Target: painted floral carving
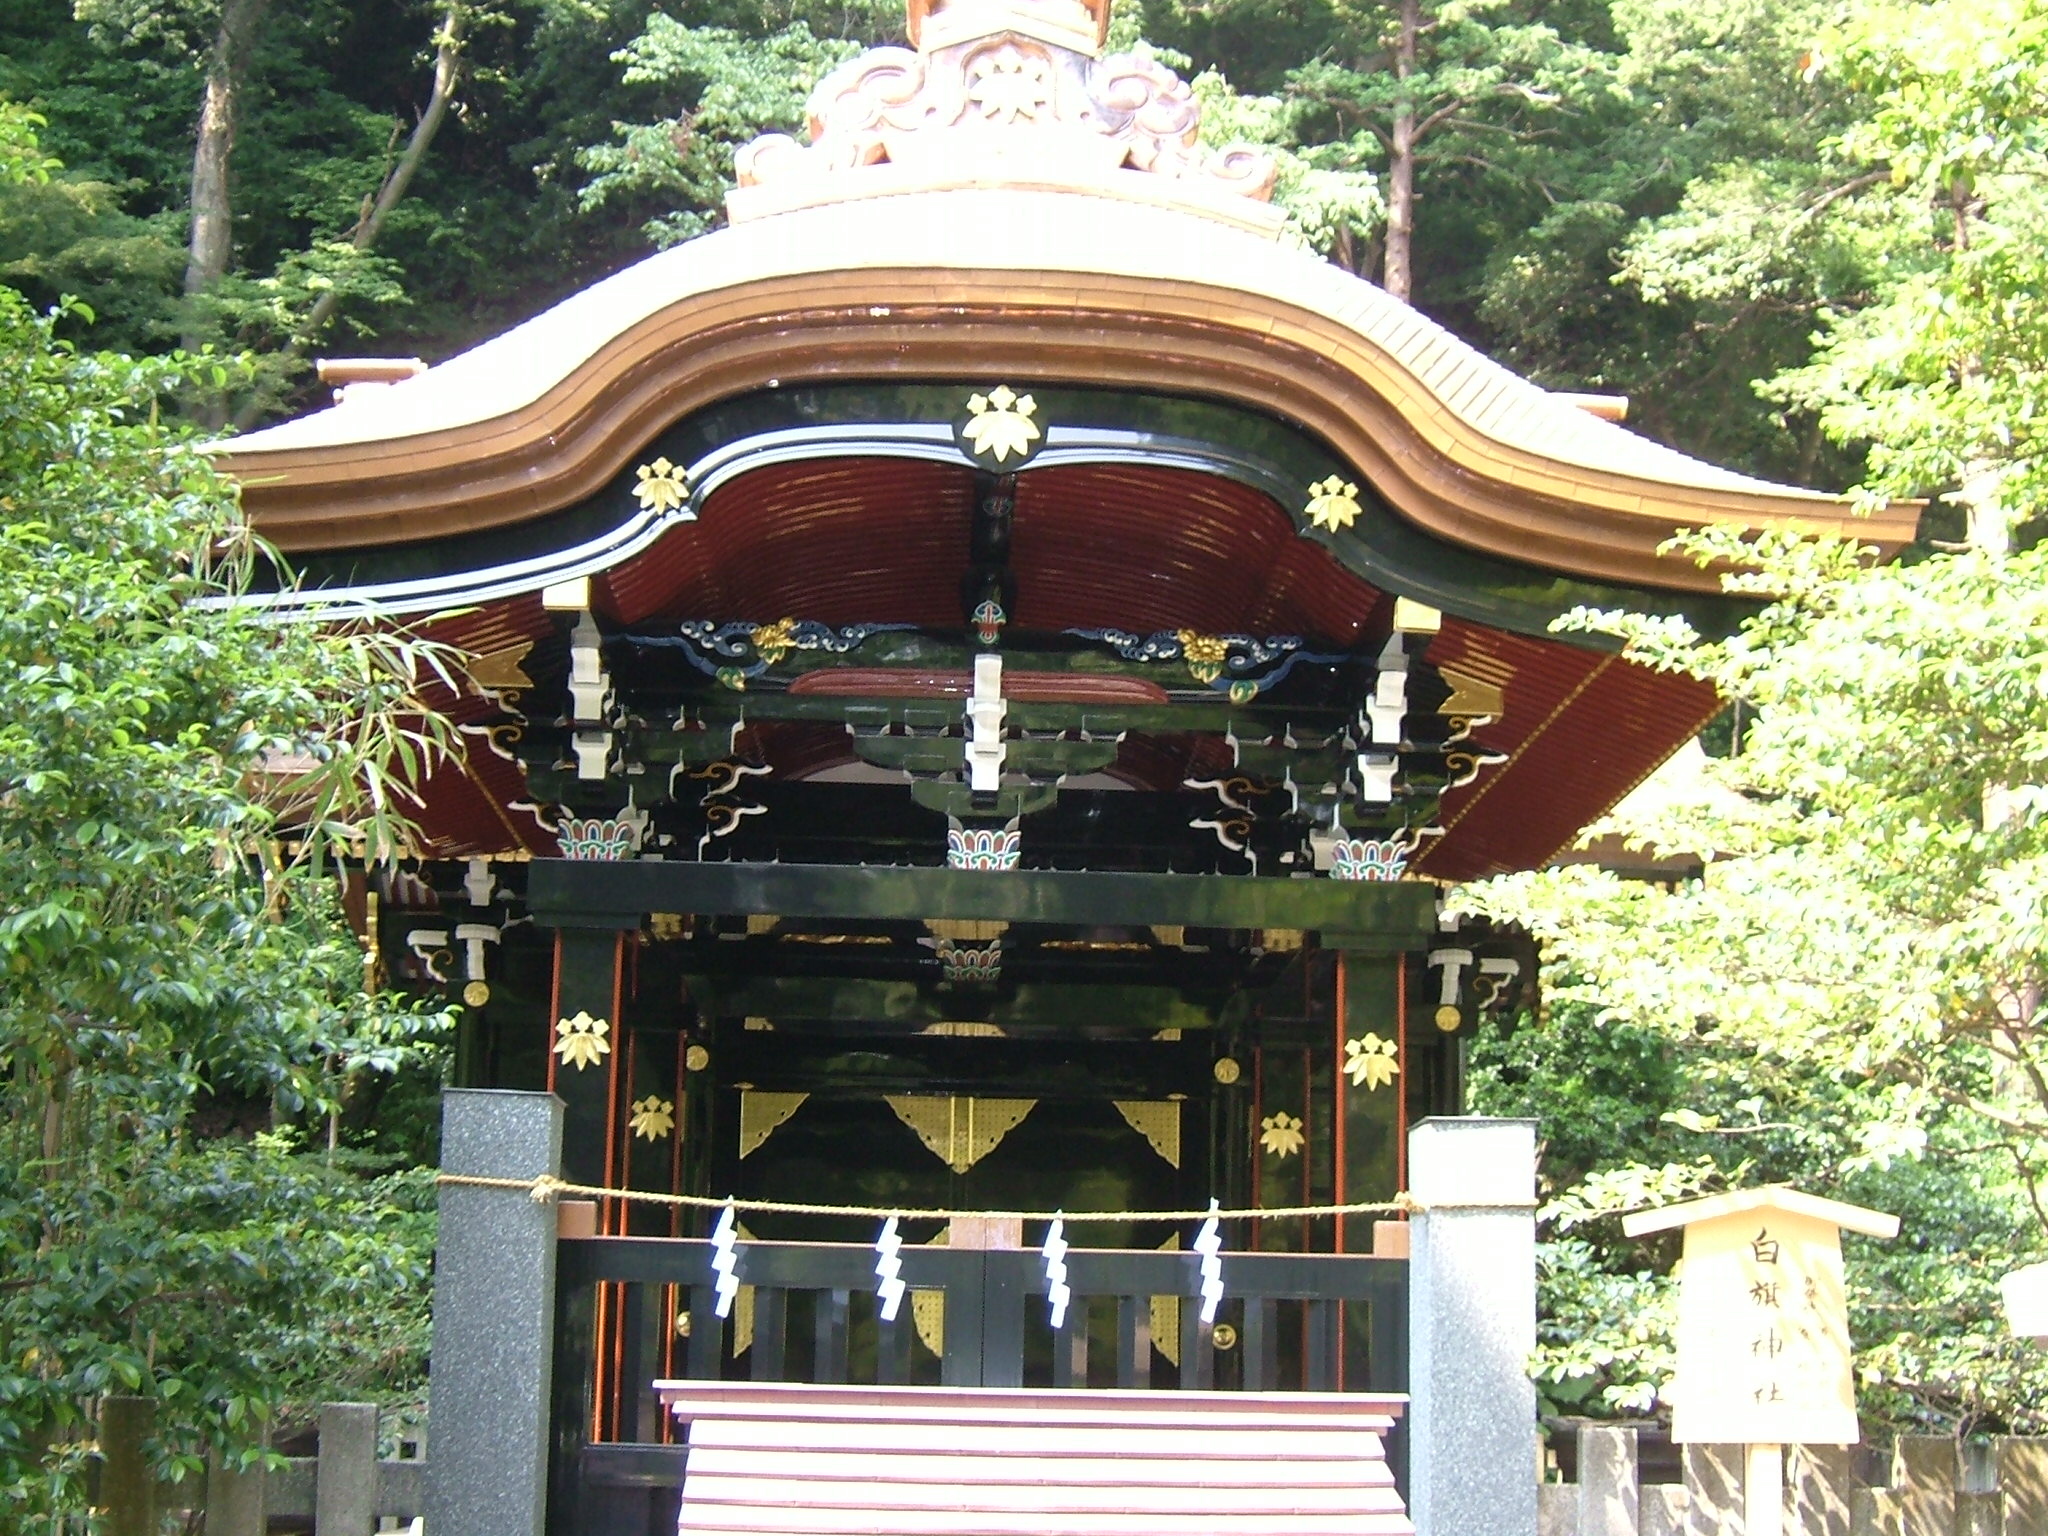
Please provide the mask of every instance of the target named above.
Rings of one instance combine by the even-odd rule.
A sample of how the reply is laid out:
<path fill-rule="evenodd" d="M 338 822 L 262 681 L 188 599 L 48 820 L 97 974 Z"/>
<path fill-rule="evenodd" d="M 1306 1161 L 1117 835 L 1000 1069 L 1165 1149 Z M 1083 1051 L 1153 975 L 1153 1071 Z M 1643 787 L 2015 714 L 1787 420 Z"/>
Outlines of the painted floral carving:
<path fill-rule="evenodd" d="M 1014 454 L 1020 459 L 1030 456 L 1031 447 L 1041 436 L 1040 428 L 1033 419 L 1037 409 L 1035 399 L 1029 395 L 1019 395 L 1006 385 L 999 385 L 985 395 L 976 392 L 968 401 L 969 418 L 963 432 L 975 455 L 988 457 L 1001 464 Z"/>
<path fill-rule="evenodd" d="M 1356 838 L 1340 838 L 1332 846 L 1330 876 L 1335 879 L 1361 881 L 1395 881 L 1402 878 L 1410 850 L 1405 843 L 1397 839 L 1372 840 Z"/>
<path fill-rule="evenodd" d="M 586 1011 L 579 1011 L 575 1016 L 558 1020 L 554 1052 L 564 1064 L 582 1070 L 596 1064 L 611 1051 L 608 1020 L 594 1018 Z"/>
<path fill-rule="evenodd" d="M 1359 488 L 1355 483 L 1345 482 L 1335 475 L 1309 486 L 1310 498 L 1304 511 L 1312 526 L 1334 532 L 1349 528 L 1360 516 Z"/>
<path fill-rule="evenodd" d="M 1260 1145 L 1277 1160 L 1283 1160 L 1300 1152 L 1305 1144 L 1304 1123 L 1302 1119 L 1282 1111 L 1262 1119 Z"/>
<path fill-rule="evenodd" d="M 621 816 L 606 818 L 565 816 L 560 819 L 557 836 L 564 858 L 584 860 L 619 860 L 629 858 L 637 849 L 645 822 L 644 816 Z"/>
<path fill-rule="evenodd" d="M 1021 833 L 1013 828 L 956 828 L 948 831 L 947 863 L 950 868 L 992 871 L 1015 870 L 1021 857 Z"/>
<path fill-rule="evenodd" d="M 1000 978 L 1002 954 L 1001 940 L 984 945 L 973 945 L 942 939 L 937 942 L 937 953 L 945 980 L 957 983 L 993 983 Z"/>
<path fill-rule="evenodd" d="M 674 1130 L 674 1103 L 652 1094 L 643 1099 L 632 1103 L 629 1125 L 635 1135 L 650 1141 L 659 1140 Z"/>
<path fill-rule="evenodd" d="M 1390 1084 L 1400 1072 L 1397 1042 L 1369 1032 L 1359 1038 L 1346 1041 L 1343 1069 L 1354 1084 L 1371 1091 Z"/>
<path fill-rule="evenodd" d="M 985 599 L 974 607 L 972 620 L 978 640 L 984 645 L 994 645 L 1000 637 L 1001 632 L 1007 621 L 1007 616 L 1000 603 L 992 599 Z"/>
<path fill-rule="evenodd" d="M 796 622 L 793 618 L 785 617 L 771 623 L 753 627 L 749 637 L 758 655 L 769 667 L 779 662 L 786 653 L 797 645 Z"/>
<path fill-rule="evenodd" d="M 633 492 L 644 511 L 659 513 L 678 509 L 686 503 L 688 496 L 687 476 L 684 470 L 665 457 L 660 457 L 638 467 Z"/>

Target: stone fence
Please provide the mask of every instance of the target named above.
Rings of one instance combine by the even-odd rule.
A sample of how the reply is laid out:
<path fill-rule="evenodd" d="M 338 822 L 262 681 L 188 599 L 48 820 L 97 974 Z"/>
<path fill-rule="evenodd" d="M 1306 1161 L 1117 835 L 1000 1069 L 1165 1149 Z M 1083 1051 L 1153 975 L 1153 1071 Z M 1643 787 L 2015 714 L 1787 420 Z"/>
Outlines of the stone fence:
<path fill-rule="evenodd" d="M 162 1516 L 184 1510 L 201 1536 L 260 1536 L 289 1529 L 317 1536 L 365 1536 L 380 1530 L 407 1531 L 422 1507 L 425 1460 L 378 1458 L 378 1411 L 370 1405 L 330 1404 L 320 1409 L 317 1455 L 285 1458 L 283 1467 L 237 1474 L 215 1467 L 204 1480 L 177 1485 L 145 1483 L 142 1442 L 151 1428 L 148 1402 L 113 1397 L 104 1402 L 102 1495 L 109 1507 L 108 1536 L 156 1536 Z M 1961 1444 L 1947 1437 L 1905 1437 L 1885 1448 L 1791 1448 L 1786 1455 L 1786 1536 L 2048 1536 L 2048 1440 L 2007 1438 Z M 1678 1452 L 1683 1482 L 1642 1481 L 1636 1428 L 1586 1424 L 1576 1431 L 1576 1481 L 1545 1483 L 1538 1488 L 1538 1536 L 1743 1536 L 1740 1448 L 1694 1446 Z"/>
<path fill-rule="evenodd" d="M 2008 1438 L 1963 1443 L 1947 1437 L 1901 1437 L 1889 1447 L 1787 1447 L 1785 1536 L 2048 1536 L 2048 1440 Z M 1645 1482 L 1640 1478 L 1637 1433 L 1632 1427 L 1582 1426 L 1577 1435 L 1577 1481 L 1539 1486 L 1538 1536 L 1743 1536 L 1742 1447 L 1683 1446 L 1681 1483 Z"/>
<path fill-rule="evenodd" d="M 187 1528 L 209 1536 L 266 1536 L 271 1530 L 310 1532 L 315 1536 L 367 1536 L 380 1530 L 405 1529 L 423 1510 L 425 1460 L 379 1458 L 378 1408 L 365 1404 L 327 1404 L 319 1410 L 317 1455 L 283 1458 L 283 1467 L 236 1472 L 215 1464 L 203 1480 L 157 1483 L 149 1474 L 143 1446 L 153 1427 L 153 1403 L 145 1399 L 109 1397 L 101 1405 L 100 1503 L 106 1509 L 105 1536 L 159 1536 L 163 1516 L 184 1511 Z"/>

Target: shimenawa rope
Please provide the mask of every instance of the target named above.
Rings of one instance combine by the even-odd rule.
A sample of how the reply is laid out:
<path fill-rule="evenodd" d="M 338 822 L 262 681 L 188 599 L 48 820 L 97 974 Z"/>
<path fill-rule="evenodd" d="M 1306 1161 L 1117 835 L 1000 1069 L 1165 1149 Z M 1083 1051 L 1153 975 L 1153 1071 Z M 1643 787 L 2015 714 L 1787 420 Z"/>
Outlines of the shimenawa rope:
<path fill-rule="evenodd" d="M 738 1210 L 773 1214 L 914 1220 L 991 1219 L 1035 1221 L 1062 1220 L 1070 1224 L 1203 1220 L 1213 1216 L 1221 1220 L 1407 1214 L 1428 1209 L 1405 1192 L 1388 1201 L 1259 1208 L 1128 1211 L 1038 1211 L 923 1209 L 881 1206 L 840 1205 L 661 1193 L 578 1184 L 548 1174 L 526 1179 L 443 1173 L 436 1180 L 443 1185 L 525 1191 L 538 1204 L 562 1196 L 625 1200 L 689 1208 Z"/>

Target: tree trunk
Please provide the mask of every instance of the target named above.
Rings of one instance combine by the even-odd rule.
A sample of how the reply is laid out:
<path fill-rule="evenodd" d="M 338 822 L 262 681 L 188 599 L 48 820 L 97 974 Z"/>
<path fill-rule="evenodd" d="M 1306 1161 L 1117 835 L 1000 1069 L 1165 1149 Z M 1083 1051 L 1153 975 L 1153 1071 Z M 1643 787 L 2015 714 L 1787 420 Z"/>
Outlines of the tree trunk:
<path fill-rule="evenodd" d="M 403 150 L 351 233 L 351 246 L 360 252 L 371 249 L 393 207 L 404 197 L 431 144 L 448 115 L 460 83 L 465 9 L 460 0 L 450 0 L 435 38 L 436 58 L 430 98 Z M 340 300 L 336 290 L 330 288 L 319 297 L 283 350 L 289 355 L 301 354 L 332 318 Z M 234 424 L 238 430 L 251 426 L 262 408 L 253 402 L 236 415 Z"/>
<path fill-rule="evenodd" d="M 237 105 L 255 35 L 271 0 L 224 0 L 217 37 L 209 55 L 196 134 L 190 197 L 192 215 L 184 291 L 190 297 L 211 289 L 227 271 L 232 249 L 232 217 L 230 170 L 237 124 Z M 203 339 L 195 325 L 187 324 L 184 344 L 195 349 Z"/>
<path fill-rule="evenodd" d="M 1412 241 L 1414 224 L 1416 111 L 1414 103 L 1403 95 L 1394 107 L 1389 144 L 1389 162 L 1386 193 L 1387 217 L 1382 285 L 1389 293 L 1406 302 L 1412 294 Z M 1401 0 L 1394 60 L 1396 79 L 1404 82 L 1415 74 L 1421 19 L 1421 0 Z"/>

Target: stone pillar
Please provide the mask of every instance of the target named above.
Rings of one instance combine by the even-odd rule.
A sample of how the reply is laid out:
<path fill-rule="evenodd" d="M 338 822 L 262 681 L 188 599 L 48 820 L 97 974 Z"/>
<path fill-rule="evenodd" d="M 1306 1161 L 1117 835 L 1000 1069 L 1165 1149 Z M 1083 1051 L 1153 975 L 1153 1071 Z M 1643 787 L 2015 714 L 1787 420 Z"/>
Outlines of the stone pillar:
<path fill-rule="evenodd" d="M 1535 1120 L 1432 1117 L 1417 1123 L 1410 1135 L 1410 1192 L 1421 1207 L 1411 1224 L 1410 1295 L 1410 1504 L 1418 1536 L 1535 1536 L 1537 1528 L 1536 1401 L 1526 1366 L 1535 1346 Z"/>
<path fill-rule="evenodd" d="M 323 1404 L 319 1416 L 318 1458 L 315 1479 L 315 1536 L 373 1536 L 378 1524 L 378 1479 L 377 1450 L 378 1410 L 374 1404 Z"/>
<path fill-rule="evenodd" d="M 555 1213 L 552 1202 L 536 1202 L 524 1190 L 442 1186 L 433 1309 L 425 1525 L 438 1536 L 541 1536 L 546 1512 L 555 1294 Z M 551 1094 L 449 1089 L 443 1099 L 442 1168 L 445 1173 L 526 1179 L 559 1171 L 563 1104 Z"/>
<path fill-rule="evenodd" d="M 159 1527 L 155 1480 L 143 1444 L 155 1428 L 156 1406 L 153 1399 L 112 1394 L 101 1401 L 99 1502 L 107 1509 L 106 1530 L 113 1536 L 156 1536 Z"/>
<path fill-rule="evenodd" d="M 1575 1536 L 1637 1536 L 1640 1530 L 1638 1430 L 1632 1426 L 1585 1426 L 1577 1430 L 1578 1475 L 1579 1495 Z"/>
<path fill-rule="evenodd" d="M 1855 1467 L 1856 1453 L 1852 1448 L 1802 1445 L 1787 1448 L 1787 1529 L 1803 1536 L 1851 1536 L 1852 1494 L 1856 1484 Z"/>
<path fill-rule="evenodd" d="M 267 1536 L 267 1471 L 260 1465 L 246 1469 L 234 1469 L 224 1463 L 218 1452 L 210 1454 L 206 1476 L 202 1536 Z"/>
<path fill-rule="evenodd" d="M 2013 1532 L 2048 1531 L 2048 1445 L 2039 1440 L 2002 1437 L 1995 1442 L 1997 1462 L 1997 1482 L 2004 1498 L 2007 1530 Z"/>
<path fill-rule="evenodd" d="M 1741 1536 L 1744 1523 L 1745 1449 L 1742 1445 L 1694 1443 L 1681 1447 L 1685 1486 L 1688 1494 L 1685 1536 Z"/>

